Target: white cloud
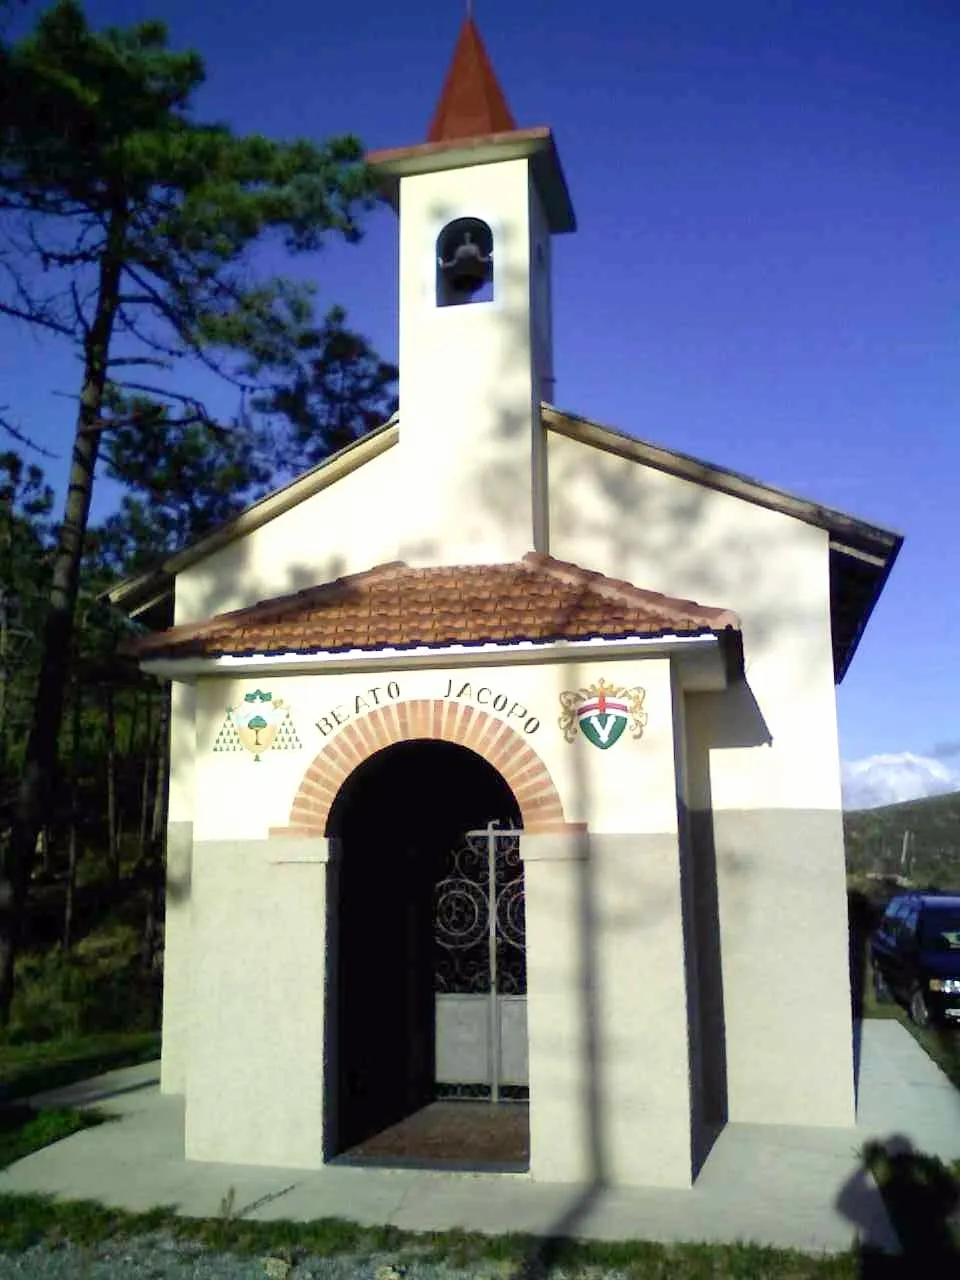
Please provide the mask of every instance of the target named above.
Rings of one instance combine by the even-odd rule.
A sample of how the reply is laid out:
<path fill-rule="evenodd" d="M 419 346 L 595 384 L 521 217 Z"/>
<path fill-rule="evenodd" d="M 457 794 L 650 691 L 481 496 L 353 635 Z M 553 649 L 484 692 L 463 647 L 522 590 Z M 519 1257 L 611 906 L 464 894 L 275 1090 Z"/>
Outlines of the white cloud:
<path fill-rule="evenodd" d="M 843 803 L 846 809 L 864 809 L 956 791 L 960 791 L 960 767 L 948 765 L 941 759 L 902 752 L 893 754 L 879 754 L 857 761 L 846 763 L 842 766 Z"/>

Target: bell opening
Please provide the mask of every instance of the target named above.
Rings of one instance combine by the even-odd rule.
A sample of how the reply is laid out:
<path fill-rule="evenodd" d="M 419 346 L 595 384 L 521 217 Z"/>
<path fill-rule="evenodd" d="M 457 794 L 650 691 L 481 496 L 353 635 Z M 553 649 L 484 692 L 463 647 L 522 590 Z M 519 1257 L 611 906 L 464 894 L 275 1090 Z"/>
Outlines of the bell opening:
<path fill-rule="evenodd" d="M 437 305 L 448 306 L 491 301 L 494 295 L 494 273 L 493 236 L 489 225 L 478 218 L 461 218 L 450 223 L 441 231 L 436 243 L 437 277 Z"/>

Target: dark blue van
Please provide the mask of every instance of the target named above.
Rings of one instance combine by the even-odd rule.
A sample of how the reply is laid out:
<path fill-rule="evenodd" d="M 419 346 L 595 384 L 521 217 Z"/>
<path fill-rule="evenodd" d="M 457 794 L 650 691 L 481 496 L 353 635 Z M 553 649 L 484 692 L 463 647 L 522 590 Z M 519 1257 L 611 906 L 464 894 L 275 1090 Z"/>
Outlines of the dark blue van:
<path fill-rule="evenodd" d="M 960 895 L 909 893 L 892 898 L 871 941 L 870 948 L 875 993 L 879 1001 L 895 998 L 905 1004 L 913 1021 L 921 1027 L 933 1021 L 960 1023 Z"/>

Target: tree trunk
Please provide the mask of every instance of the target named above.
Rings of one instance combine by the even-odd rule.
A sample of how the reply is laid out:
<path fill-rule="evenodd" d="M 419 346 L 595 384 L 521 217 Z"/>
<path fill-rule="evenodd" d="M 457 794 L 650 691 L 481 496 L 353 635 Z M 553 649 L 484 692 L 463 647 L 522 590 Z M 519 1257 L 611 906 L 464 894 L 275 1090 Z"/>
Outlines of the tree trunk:
<path fill-rule="evenodd" d="M 148 901 L 141 952 L 141 963 L 145 972 L 151 972 L 156 954 L 160 922 L 165 861 L 163 854 L 166 822 L 168 783 L 169 738 L 171 705 L 170 685 L 162 688 L 157 738 L 157 766 L 149 845 L 150 851 L 148 862 Z"/>
<path fill-rule="evenodd" d="M 111 214 L 106 247 L 100 262 L 96 312 L 84 344 L 84 372 L 63 517 L 53 558 L 51 587 L 40 649 L 40 669 L 23 769 L 15 800 L 12 832 L 0 866 L 0 1027 L 8 1025 L 14 986 L 14 964 L 22 939 L 24 909 L 38 836 L 53 799 L 58 740 L 73 637 L 80 568 L 88 519 L 101 431 L 101 420 L 109 354 L 121 282 L 126 229 L 126 209 L 119 204 Z"/>
<path fill-rule="evenodd" d="M 62 935 L 62 950 L 67 953 L 72 945 L 74 921 L 78 854 L 79 798 L 79 754 L 81 734 L 81 689 L 79 683 L 75 686 L 71 722 L 70 821 L 68 835 L 68 864 Z"/>
<path fill-rule="evenodd" d="M 145 867 L 149 856 L 148 841 L 150 810 L 149 806 L 151 773 L 154 768 L 154 759 L 159 747 L 154 740 L 152 721 L 153 700 L 148 693 L 146 700 L 142 785 L 140 803 L 139 833 L 137 863 L 137 880 L 141 869 Z"/>
<path fill-rule="evenodd" d="M 141 704 L 140 688 L 134 686 L 132 692 L 132 701 L 125 757 L 129 760 L 133 759 L 136 749 L 137 730 L 139 726 L 139 715 Z M 148 725 L 147 739 L 149 739 L 149 727 Z M 146 748 L 149 750 L 149 740 Z"/>
<path fill-rule="evenodd" d="M 116 740 L 115 692 L 112 684 L 108 683 L 105 692 L 107 751 L 106 772 L 108 844 L 108 856 L 111 885 L 115 896 L 119 887 L 120 879 L 120 844 L 117 813 Z"/>
<path fill-rule="evenodd" d="M 169 747 L 171 708 L 171 687 L 166 683 L 162 688 L 157 738 L 158 742 L 157 770 L 151 828 L 151 842 L 156 852 L 161 852 L 163 848 L 167 806 Z"/>
<path fill-rule="evenodd" d="M 8 665 L 9 606 L 7 589 L 0 584 L 0 778 L 2 778 L 6 759 L 6 719 L 7 705 Z"/>

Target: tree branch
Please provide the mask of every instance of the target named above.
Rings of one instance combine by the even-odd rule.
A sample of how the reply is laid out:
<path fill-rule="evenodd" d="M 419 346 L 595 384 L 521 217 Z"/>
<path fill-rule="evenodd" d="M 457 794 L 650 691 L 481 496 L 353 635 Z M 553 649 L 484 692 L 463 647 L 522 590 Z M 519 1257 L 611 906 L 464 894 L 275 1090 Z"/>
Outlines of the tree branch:
<path fill-rule="evenodd" d="M 28 448 L 50 459 L 58 459 L 57 455 L 38 444 L 21 430 L 13 425 L 6 416 L 6 405 L 0 408 L 0 428 L 14 439 Z"/>
<path fill-rule="evenodd" d="M 63 336 L 74 338 L 76 333 L 71 327 L 44 314 L 38 310 L 23 310 L 6 303 L 0 302 L 0 313 L 50 330 Z"/>
<path fill-rule="evenodd" d="M 75 280 L 71 280 L 70 291 L 74 307 L 74 311 L 76 322 L 84 336 L 85 341 L 90 334 L 90 326 L 85 316 Z"/>
<path fill-rule="evenodd" d="M 214 360 L 190 332 L 182 317 L 178 315 L 174 307 L 136 270 L 127 263 L 126 270 L 135 283 L 144 291 L 144 305 L 151 305 L 155 307 L 171 327 L 178 338 L 198 360 L 206 366 L 209 370 L 241 390 L 248 390 L 249 386 L 231 374 Z"/>
<path fill-rule="evenodd" d="M 205 412 L 202 403 L 195 396 L 138 382 L 111 380 L 111 385 L 117 389 L 141 392 L 165 400 L 172 400 L 189 406 L 199 412 Z"/>
<path fill-rule="evenodd" d="M 139 357 L 112 357 L 106 361 L 107 367 L 147 365 L 169 370 L 173 367 L 173 362 L 168 359 L 164 359 L 157 357 L 141 356 Z"/>

